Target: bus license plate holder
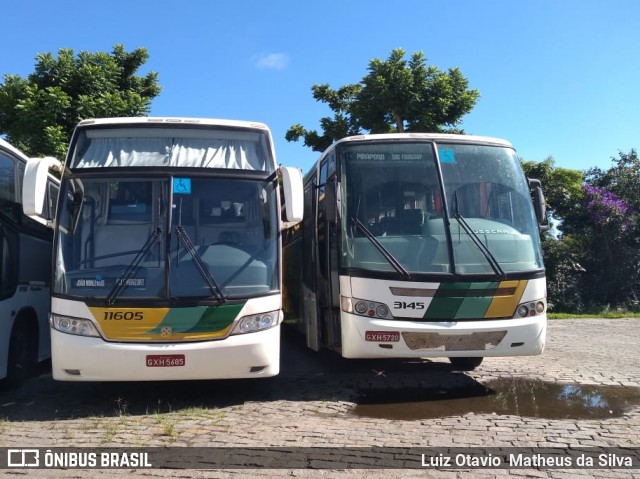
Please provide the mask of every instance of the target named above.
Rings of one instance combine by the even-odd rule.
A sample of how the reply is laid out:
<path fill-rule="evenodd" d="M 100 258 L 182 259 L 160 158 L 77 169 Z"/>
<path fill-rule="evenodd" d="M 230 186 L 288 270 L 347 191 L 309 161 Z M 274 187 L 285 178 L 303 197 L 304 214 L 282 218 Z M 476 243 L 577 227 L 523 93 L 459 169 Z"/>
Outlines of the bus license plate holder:
<path fill-rule="evenodd" d="M 185 354 L 166 354 L 164 355 L 146 355 L 146 367 L 180 367 L 185 366 Z"/>
<path fill-rule="evenodd" d="M 400 342 L 400 332 L 396 331 L 365 331 L 365 340 L 369 342 L 387 343 L 390 342 Z"/>

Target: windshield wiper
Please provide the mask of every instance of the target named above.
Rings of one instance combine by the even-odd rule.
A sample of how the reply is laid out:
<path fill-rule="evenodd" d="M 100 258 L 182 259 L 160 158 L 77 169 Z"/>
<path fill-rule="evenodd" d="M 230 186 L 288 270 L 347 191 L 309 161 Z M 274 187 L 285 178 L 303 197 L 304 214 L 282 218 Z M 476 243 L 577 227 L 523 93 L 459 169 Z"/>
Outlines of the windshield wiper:
<path fill-rule="evenodd" d="M 182 225 L 182 198 L 180 198 L 180 203 L 178 211 L 178 223 L 176 227 L 177 240 L 182 242 L 185 248 L 190 255 L 195 266 L 198 271 L 207 284 L 213 294 L 220 303 L 225 303 L 226 299 L 220 287 L 212 275 L 207 266 L 202 259 L 201 255 L 197 251 L 191 240 Z M 176 261 L 178 260 L 178 256 L 176 253 Z"/>
<path fill-rule="evenodd" d="M 116 281 L 113 287 L 108 295 L 106 300 L 108 305 L 113 305 L 114 302 L 126 286 L 128 281 L 138 269 L 140 263 L 155 242 L 159 244 L 159 240 L 161 235 L 161 228 L 154 228 L 154 230 L 148 238 L 144 245 L 137 253 L 133 260 L 122 274 Z"/>
<path fill-rule="evenodd" d="M 455 205 L 455 218 L 472 240 L 475 245 L 479 248 L 496 275 L 500 278 L 506 277 L 506 274 L 495 257 L 485 244 L 483 243 L 464 218 L 459 211 L 458 199 L 457 192 L 454 193 Z"/>
<path fill-rule="evenodd" d="M 197 251 L 188 235 L 182 226 L 178 225 L 176 229 L 178 240 L 182 242 L 185 248 L 190 255 L 193 262 L 196 268 L 211 290 L 218 300 L 222 303 L 226 302 L 226 299 L 220 287 L 211 274 L 208 268 Z"/>
<path fill-rule="evenodd" d="M 351 220 L 355 227 L 361 231 L 365 236 L 378 250 L 382 254 L 392 267 L 406 279 L 410 279 L 411 275 L 390 251 L 382 245 L 362 222 L 352 215 Z"/>

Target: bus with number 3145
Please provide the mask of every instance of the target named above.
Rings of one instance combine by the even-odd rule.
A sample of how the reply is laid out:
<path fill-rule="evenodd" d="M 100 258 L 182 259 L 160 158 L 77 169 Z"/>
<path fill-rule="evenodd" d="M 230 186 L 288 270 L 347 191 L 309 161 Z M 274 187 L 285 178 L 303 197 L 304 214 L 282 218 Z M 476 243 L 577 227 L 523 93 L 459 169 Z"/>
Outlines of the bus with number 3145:
<path fill-rule="evenodd" d="M 277 167 L 271 134 L 265 124 L 235 121 L 179 118 L 116 118 L 81 121 L 74 131 L 63 170 L 55 228 L 51 312 L 50 316 L 53 379 L 67 381 L 125 381 L 269 377 L 279 373 L 280 325 L 282 320 L 281 231 L 287 221 L 291 226 L 302 219 L 302 174 L 298 169 Z M 34 163 L 24 176 L 36 196 L 43 191 L 42 172 L 48 165 Z"/>
<path fill-rule="evenodd" d="M 303 222 L 287 230 L 285 237 L 285 323 L 291 322 L 304 334 L 311 349 L 330 348 L 347 358 L 415 358 L 446 357 L 459 369 L 471 369 L 479 365 L 485 356 L 540 355 L 546 340 L 546 284 L 539 237 L 545 214 L 544 200 L 539 181 L 526 179 L 512 145 L 501 139 L 463 135 L 402 133 L 348 137 L 335 143 L 325 151 L 304 178 L 305 209 Z"/>

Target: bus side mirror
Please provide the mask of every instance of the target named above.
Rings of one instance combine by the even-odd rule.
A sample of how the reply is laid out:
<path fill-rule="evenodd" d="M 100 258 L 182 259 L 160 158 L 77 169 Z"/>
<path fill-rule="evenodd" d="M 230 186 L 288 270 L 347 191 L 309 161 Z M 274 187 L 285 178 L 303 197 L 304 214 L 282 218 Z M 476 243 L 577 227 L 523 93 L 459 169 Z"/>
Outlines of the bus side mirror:
<path fill-rule="evenodd" d="M 537 220 L 540 227 L 541 231 L 545 231 L 549 229 L 549 227 L 546 223 L 547 223 L 546 200 L 543 193 L 540 180 L 534 179 L 528 179 L 529 186 L 533 188 L 532 192 L 533 194 L 533 204 Z"/>
<path fill-rule="evenodd" d="M 338 221 L 341 211 L 341 192 L 340 183 L 334 178 L 326 183 L 325 188 L 325 213 L 327 221 L 332 222 Z"/>
<path fill-rule="evenodd" d="M 51 222 L 46 219 L 45 203 L 47 196 L 48 173 L 50 168 L 58 171 L 62 171 L 62 163 L 56 159 L 49 156 L 44 158 L 31 158 L 27 163 L 25 169 L 22 186 L 22 201 L 24 214 L 30 217 L 36 221 L 51 228 Z"/>
<path fill-rule="evenodd" d="M 284 221 L 288 223 L 288 227 L 292 226 L 302 221 L 303 218 L 304 204 L 303 182 L 301 170 L 291 167 L 282 167 L 280 168 L 284 198 Z"/>

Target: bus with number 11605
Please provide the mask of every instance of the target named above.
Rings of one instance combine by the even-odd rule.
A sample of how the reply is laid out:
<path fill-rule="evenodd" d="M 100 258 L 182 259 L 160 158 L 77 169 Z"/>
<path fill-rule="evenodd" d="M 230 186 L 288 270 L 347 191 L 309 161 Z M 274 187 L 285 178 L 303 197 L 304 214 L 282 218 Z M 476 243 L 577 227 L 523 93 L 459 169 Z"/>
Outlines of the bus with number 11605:
<path fill-rule="evenodd" d="M 54 379 L 66 381 L 126 381 L 268 377 L 279 373 L 280 327 L 282 319 L 281 233 L 284 222 L 297 223 L 302 215 L 302 176 L 298 169 L 277 167 L 270 131 L 264 124 L 225 120 L 174 118 L 116 118 L 81 121 L 74 131 L 63 171 L 55 226 L 51 313 L 52 370 Z M 36 195 L 43 189 L 40 164 L 24 176 Z"/>

